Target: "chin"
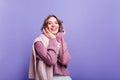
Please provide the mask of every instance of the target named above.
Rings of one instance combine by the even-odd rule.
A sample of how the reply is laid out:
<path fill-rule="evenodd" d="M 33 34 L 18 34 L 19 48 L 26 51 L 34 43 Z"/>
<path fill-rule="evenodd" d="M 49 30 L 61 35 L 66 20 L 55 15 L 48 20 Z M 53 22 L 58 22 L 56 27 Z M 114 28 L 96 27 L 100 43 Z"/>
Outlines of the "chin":
<path fill-rule="evenodd" d="M 53 34 L 57 34 L 59 32 L 57 31 L 52 31 Z"/>
<path fill-rule="evenodd" d="M 52 34 L 56 35 L 58 32 L 52 32 Z"/>

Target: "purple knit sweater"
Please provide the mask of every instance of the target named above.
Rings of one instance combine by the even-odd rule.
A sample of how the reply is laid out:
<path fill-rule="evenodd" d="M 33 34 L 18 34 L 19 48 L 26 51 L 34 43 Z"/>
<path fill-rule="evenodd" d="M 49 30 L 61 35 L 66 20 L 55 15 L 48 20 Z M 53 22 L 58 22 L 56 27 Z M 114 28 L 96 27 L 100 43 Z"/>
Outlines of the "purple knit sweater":
<path fill-rule="evenodd" d="M 45 63 L 49 65 L 53 65 L 53 74 L 55 75 L 59 75 L 68 76 L 69 74 L 69 70 L 68 72 L 67 65 L 68 63 L 71 58 L 70 55 L 68 51 L 68 49 L 63 37 L 61 36 L 62 37 L 58 37 L 55 39 L 51 39 L 49 40 L 49 44 L 47 48 L 45 48 L 43 44 L 41 44 L 43 43 L 39 41 L 35 42 L 34 47 L 35 45 L 35 50 L 37 54 Z M 60 47 L 58 49 L 58 43 L 60 43 Z"/>

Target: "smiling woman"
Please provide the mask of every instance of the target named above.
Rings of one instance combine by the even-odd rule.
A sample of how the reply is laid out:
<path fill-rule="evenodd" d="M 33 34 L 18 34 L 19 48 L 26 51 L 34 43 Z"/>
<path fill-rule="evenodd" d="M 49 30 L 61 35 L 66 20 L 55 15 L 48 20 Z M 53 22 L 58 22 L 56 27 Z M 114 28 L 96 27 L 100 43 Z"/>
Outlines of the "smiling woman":
<path fill-rule="evenodd" d="M 29 78 L 34 78 L 36 80 L 72 80 L 69 73 L 69 70 L 67 68 L 69 60 L 70 62 L 71 57 L 68 50 L 67 45 L 64 39 L 65 32 L 62 25 L 62 21 L 61 21 L 54 15 L 49 15 L 44 21 L 42 28 L 41 27 L 42 34 L 35 39 L 33 45 L 33 50 L 32 57 L 30 63 L 29 74 Z M 58 32 L 62 32 L 61 34 Z"/>

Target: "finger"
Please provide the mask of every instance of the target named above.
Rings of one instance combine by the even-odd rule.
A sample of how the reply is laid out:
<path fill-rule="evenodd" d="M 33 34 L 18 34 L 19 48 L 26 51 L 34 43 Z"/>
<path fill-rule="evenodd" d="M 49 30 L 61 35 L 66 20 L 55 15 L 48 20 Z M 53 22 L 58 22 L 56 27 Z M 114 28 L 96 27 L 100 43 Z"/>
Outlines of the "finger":
<path fill-rule="evenodd" d="M 48 29 L 47 27 L 46 30 L 50 35 L 51 33 Z"/>
<path fill-rule="evenodd" d="M 47 33 L 52 36 L 54 35 L 48 30 L 48 29 L 47 27 L 46 29 Z"/>
<path fill-rule="evenodd" d="M 62 31 L 63 36 L 64 35 L 66 34 L 66 33 L 64 29 Z"/>
<path fill-rule="evenodd" d="M 43 33 L 46 34 L 47 34 L 46 30 L 44 29 L 43 28 Z"/>
<path fill-rule="evenodd" d="M 42 30 L 44 34 L 45 32 L 44 28 L 43 30 Z"/>

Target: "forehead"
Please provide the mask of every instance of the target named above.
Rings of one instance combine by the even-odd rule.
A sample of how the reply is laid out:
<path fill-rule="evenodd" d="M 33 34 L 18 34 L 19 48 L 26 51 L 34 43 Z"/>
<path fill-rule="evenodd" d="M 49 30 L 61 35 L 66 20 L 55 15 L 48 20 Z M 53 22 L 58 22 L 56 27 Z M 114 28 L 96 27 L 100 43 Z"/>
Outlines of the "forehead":
<path fill-rule="evenodd" d="M 50 21 L 56 21 L 58 20 L 54 17 L 51 17 L 47 20 Z"/>

